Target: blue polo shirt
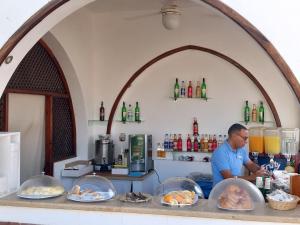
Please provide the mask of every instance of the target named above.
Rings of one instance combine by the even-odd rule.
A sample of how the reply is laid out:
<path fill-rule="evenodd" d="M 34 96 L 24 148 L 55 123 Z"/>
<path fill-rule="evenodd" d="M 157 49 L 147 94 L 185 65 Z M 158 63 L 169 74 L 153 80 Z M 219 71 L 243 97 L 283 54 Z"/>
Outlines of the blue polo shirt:
<path fill-rule="evenodd" d="M 213 185 L 217 185 L 216 184 L 224 179 L 221 173 L 221 171 L 226 170 L 230 170 L 232 175 L 235 176 L 241 176 L 242 174 L 242 169 L 243 165 L 247 164 L 250 159 L 249 160 L 248 152 L 245 146 L 234 151 L 228 142 L 229 141 L 225 141 L 222 145 L 217 148 L 214 152 L 211 159 L 211 163 L 213 176 Z"/>

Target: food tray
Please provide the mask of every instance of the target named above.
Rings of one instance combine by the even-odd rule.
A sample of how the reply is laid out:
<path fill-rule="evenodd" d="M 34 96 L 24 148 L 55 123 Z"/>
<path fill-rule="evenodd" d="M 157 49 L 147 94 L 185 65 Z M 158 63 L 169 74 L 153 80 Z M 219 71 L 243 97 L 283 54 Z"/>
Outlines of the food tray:
<path fill-rule="evenodd" d="M 268 197 L 267 198 L 269 207 L 270 207 L 277 210 L 290 210 L 296 208 L 298 203 L 300 199 L 298 196 L 293 195 L 294 199 L 293 201 L 277 201 L 272 199 Z"/>
<path fill-rule="evenodd" d="M 226 208 L 219 205 L 219 202 L 217 205 L 217 208 L 224 210 L 231 211 L 250 211 L 254 210 L 254 207 L 252 207 L 249 209 L 235 209 L 231 208 L 233 209 L 229 208 Z"/>
<path fill-rule="evenodd" d="M 36 200 L 40 199 L 44 199 L 57 197 L 63 195 L 63 193 L 59 194 L 53 195 L 27 195 L 17 194 L 18 197 L 26 199 L 38 199 Z"/>
<path fill-rule="evenodd" d="M 171 206 L 176 206 L 180 207 L 189 206 L 196 204 L 198 200 L 198 196 L 196 193 L 193 200 L 194 201 L 190 204 L 182 204 L 184 203 L 178 204 L 174 204 L 167 202 L 164 201 L 163 196 L 161 199 L 161 203 L 162 205 Z"/>
<path fill-rule="evenodd" d="M 97 202 L 106 201 L 112 198 L 113 197 L 112 193 L 108 192 L 92 192 L 98 194 L 102 197 L 98 198 L 94 197 L 94 195 L 90 194 L 80 195 L 69 193 L 68 192 L 67 199 L 70 200 L 78 202 Z"/>

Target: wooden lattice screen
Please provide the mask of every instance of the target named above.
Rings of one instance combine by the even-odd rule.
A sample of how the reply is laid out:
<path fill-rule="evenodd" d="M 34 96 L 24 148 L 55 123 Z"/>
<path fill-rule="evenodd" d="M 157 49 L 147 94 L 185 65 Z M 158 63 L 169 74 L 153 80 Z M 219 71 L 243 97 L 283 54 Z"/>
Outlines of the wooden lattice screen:
<path fill-rule="evenodd" d="M 50 147 L 46 148 L 46 155 L 50 156 L 47 164 L 69 158 L 76 156 L 75 123 L 72 102 L 64 76 L 58 63 L 49 48 L 42 42 L 38 42 L 26 55 L 17 68 L 10 80 L 5 90 L 5 93 L 19 93 L 44 95 L 48 97 L 52 98 L 52 115 L 44 115 L 51 117 L 52 124 L 46 124 L 46 129 L 50 130 L 48 139 Z M 6 123 L 5 106 L 8 103 L 4 99 L 3 95 L 0 101 L 0 129 L 4 131 L 5 121 Z M 52 152 L 47 152 L 47 149 Z"/>

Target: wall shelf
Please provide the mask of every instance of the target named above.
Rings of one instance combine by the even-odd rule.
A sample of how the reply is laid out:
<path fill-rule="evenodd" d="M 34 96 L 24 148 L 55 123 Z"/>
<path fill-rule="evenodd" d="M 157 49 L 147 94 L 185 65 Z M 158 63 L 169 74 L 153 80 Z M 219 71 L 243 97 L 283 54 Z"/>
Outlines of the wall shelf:
<path fill-rule="evenodd" d="M 181 97 L 180 97 L 175 100 L 175 98 L 171 96 L 169 98 L 175 101 L 180 100 L 178 101 L 187 100 L 193 100 L 208 101 L 209 99 L 213 99 L 208 97 L 206 98 L 199 98 L 195 97 L 191 98 L 183 97 L 185 98 Z"/>
<path fill-rule="evenodd" d="M 120 123 L 127 124 L 139 124 L 143 122 L 144 122 L 144 120 L 136 121 L 127 121 L 123 122 L 122 120 L 117 120 L 115 121 Z"/>
<path fill-rule="evenodd" d="M 275 124 L 275 122 L 273 121 L 264 121 L 264 123 L 256 122 L 254 122 L 250 121 L 246 124 L 245 121 L 239 121 L 240 123 L 247 125 L 262 125 L 262 126 L 266 124 Z"/>

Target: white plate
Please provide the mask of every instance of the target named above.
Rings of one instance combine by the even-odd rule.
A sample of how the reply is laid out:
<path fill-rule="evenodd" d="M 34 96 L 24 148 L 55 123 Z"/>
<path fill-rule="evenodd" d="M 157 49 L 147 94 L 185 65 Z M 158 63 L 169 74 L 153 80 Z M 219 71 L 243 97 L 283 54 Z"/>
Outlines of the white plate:
<path fill-rule="evenodd" d="M 198 200 L 198 196 L 196 193 L 195 196 L 193 200 L 193 203 L 191 204 L 179 204 L 175 205 L 164 201 L 162 196 L 161 200 L 161 204 L 163 205 L 174 206 L 182 207 L 183 206 L 190 206 L 195 204 L 195 202 L 196 204 Z"/>
<path fill-rule="evenodd" d="M 119 198 L 119 200 L 125 202 L 138 203 L 147 202 L 151 200 L 152 198 L 152 196 L 151 195 L 146 193 L 141 193 L 148 198 L 144 199 L 139 199 L 134 201 L 126 198 L 126 193 L 125 195 L 121 195 Z"/>
<path fill-rule="evenodd" d="M 234 211 L 250 211 L 254 210 L 254 208 L 253 205 L 251 209 L 235 209 L 225 208 L 220 206 L 218 202 L 217 207 L 218 208 L 223 210 Z"/>
<path fill-rule="evenodd" d="M 105 201 L 110 199 L 114 196 L 113 193 L 107 192 L 95 192 L 99 194 L 100 194 L 101 198 L 96 198 L 91 195 L 86 195 L 80 196 L 82 195 L 77 195 L 69 193 L 68 192 L 67 199 L 74 201 L 81 202 L 98 202 Z"/>
<path fill-rule="evenodd" d="M 63 193 L 54 195 L 27 195 L 17 194 L 18 197 L 28 199 L 44 199 L 57 197 L 63 195 L 64 191 Z"/>

